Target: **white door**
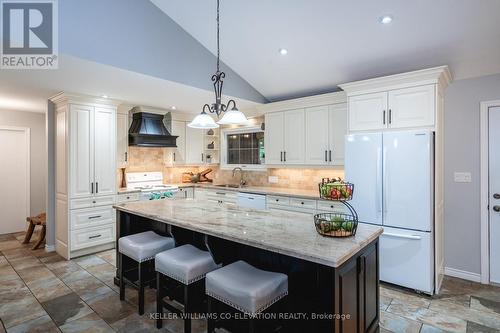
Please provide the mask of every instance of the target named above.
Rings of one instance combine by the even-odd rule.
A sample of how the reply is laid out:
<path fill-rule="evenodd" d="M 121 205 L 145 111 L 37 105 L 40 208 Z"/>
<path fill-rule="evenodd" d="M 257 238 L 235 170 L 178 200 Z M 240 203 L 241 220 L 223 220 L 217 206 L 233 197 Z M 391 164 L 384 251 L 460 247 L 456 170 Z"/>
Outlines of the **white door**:
<path fill-rule="evenodd" d="M 126 167 L 128 162 L 128 115 L 121 113 L 117 113 L 117 167 Z"/>
<path fill-rule="evenodd" d="M 421 86 L 395 90 L 389 92 L 389 118 L 388 120 L 390 128 L 396 128 L 434 126 L 435 106 L 435 85 L 427 85 L 425 86 Z"/>
<path fill-rule="evenodd" d="M 432 160 L 433 132 L 423 130 L 421 131 L 389 132 L 383 133 L 383 190 L 384 226 L 388 226 L 425 231 L 431 231 L 433 219 L 433 189 Z"/>
<path fill-rule="evenodd" d="M 0 234 L 16 232 L 25 230 L 26 224 L 26 217 L 30 216 L 30 140 L 29 129 L 25 128 L 16 128 L 0 127 L 0 153 L 3 157 L 0 166 L 0 181 L 2 184 L 2 191 L 0 191 Z"/>
<path fill-rule="evenodd" d="M 70 105 L 70 112 L 69 120 L 70 154 L 70 198 L 88 197 L 93 195 L 95 191 L 94 174 L 94 153 L 93 149 L 94 145 L 93 116 L 93 107 L 78 105 Z M 114 146 L 113 151 L 116 149 Z"/>
<path fill-rule="evenodd" d="M 284 148 L 283 159 L 286 164 L 304 164 L 305 160 L 305 113 L 303 108 L 298 110 L 286 111 L 283 118 L 284 134 Z"/>
<path fill-rule="evenodd" d="M 489 195 L 490 214 L 489 218 L 490 224 L 490 278 L 491 282 L 500 283 L 500 107 L 489 108 Z"/>
<path fill-rule="evenodd" d="M 305 111 L 306 141 L 305 139 L 306 151 L 305 163 L 311 165 L 328 165 L 329 135 L 330 128 L 329 117 L 329 110 L 328 106 L 322 106 L 318 107 L 308 108 Z M 344 139 L 342 135 L 342 146 Z"/>
<path fill-rule="evenodd" d="M 203 143 L 204 135 L 203 130 L 192 128 L 185 126 L 186 136 L 186 142 L 185 140 L 186 148 L 186 164 L 203 164 L 204 154 Z"/>
<path fill-rule="evenodd" d="M 387 92 L 367 94 L 349 97 L 349 127 L 351 131 L 360 130 L 375 130 L 387 128 L 387 102 L 388 96 Z"/>
<path fill-rule="evenodd" d="M 185 164 L 186 160 L 186 123 L 181 121 L 172 121 L 172 135 L 177 136 L 176 142 L 177 148 L 168 149 L 171 155 L 171 159 L 172 163 L 177 165 L 181 165 Z"/>
<path fill-rule="evenodd" d="M 329 153 L 328 160 L 331 165 L 338 165 L 340 166 L 345 164 L 344 158 L 345 154 L 345 136 L 347 133 L 347 107 L 344 103 L 339 105 L 333 105 L 329 107 Z"/>
<path fill-rule="evenodd" d="M 372 134 L 362 134 L 350 135 L 346 137 L 345 174 L 345 179 L 354 184 L 353 200 L 351 202 L 358 214 L 360 221 L 375 224 L 382 224 L 382 133 L 374 133 Z"/>
<path fill-rule="evenodd" d="M 95 167 L 95 194 L 100 196 L 103 195 L 115 195 L 117 190 L 116 187 L 116 160 L 115 156 L 116 152 L 116 110 L 113 109 L 101 108 L 96 107 L 94 113 L 95 117 L 94 124 L 94 130 L 95 136 L 94 143 L 95 159 L 94 157 Z"/>
<path fill-rule="evenodd" d="M 283 124 L 283 112 L 277 112 L 273 113 L 269 113 L 265 115 L 265 160 L 266 164 L 282 164 L 283 162 L 284 129 Z"/>

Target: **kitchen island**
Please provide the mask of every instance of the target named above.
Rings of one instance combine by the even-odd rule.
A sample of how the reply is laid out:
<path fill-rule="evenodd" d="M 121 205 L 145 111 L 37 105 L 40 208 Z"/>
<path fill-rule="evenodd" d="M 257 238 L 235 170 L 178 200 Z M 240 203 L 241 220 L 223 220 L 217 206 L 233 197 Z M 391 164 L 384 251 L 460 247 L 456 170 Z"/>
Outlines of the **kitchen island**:
<path fill-rule="evenodd" d="M 208 249 L 218 263 L 226 264 L 242 259 L 262 269 L 285 273 L 289 279 L 289 311 L 297 315 L 293 326 L 315 332 L 378 332 L 379 308 L 378 238 L 383 228 L 359 224 L 356 236 L 344 239 L 323 237 L 316 232 L 311 215 L 288 212 L 262 211 L 215 204 L 211 202 L 191 199 L 135 202 L 114 206 L 117 210 L 116 238 L 149 230 L 166 236 L 172 233 L 178 245 L 191 243 Z M 133 265 L 126 261 L 122 265 Z"/>

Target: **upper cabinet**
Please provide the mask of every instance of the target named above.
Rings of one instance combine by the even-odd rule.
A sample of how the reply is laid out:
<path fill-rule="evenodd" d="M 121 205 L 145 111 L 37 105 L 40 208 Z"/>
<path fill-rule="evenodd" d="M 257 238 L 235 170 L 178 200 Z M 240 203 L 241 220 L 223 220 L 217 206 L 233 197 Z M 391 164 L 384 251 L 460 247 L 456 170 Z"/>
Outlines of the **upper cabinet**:
<path fill-rule="evenodd" d="M 277 112 L 266 114 L 265 119 L 266 128 L 265 131 L 265 138 L 266 164 L 290 164 L 304 164 L 305 160 L 305 113 L 304 109 L 298 109 L 289 111 Z"/>
<path fill-rule="evenodd" d="M 190 165 L 194 165 L 203 164 L 205 159 L 204 146 L 204 132 L 203 130 L 191 128 L 186 125 L 186 136 L 185 143 L 186 151 L 185 158 L 186 164 Z"/>
<path fill-rule="evenodd" d="M 117 112 L 117 150 L 116 154 L 117 160 L 117 167 L 122 168 L 127 167 L 128 163 L 128 139 L 129 121 L 129 117 L 128 111 L 123 112 Z"/>
<path fill-rule="evenodd" d="M 305 164 L 310 165 L 332 165 L 339 166 L 344 164 L 344 138 L 347 132 L 347 108 L 345 104 L 338 104 L 334 105 L 306 108 L 305 113 L 306 118 L 305 123 L 305 142 L 306 146 L 305 153 Z"/>
<path fill-rule="evenodd" d="M 414 128 L 430 128 L 435 129 L 438 125 L 438 97 L 451 80 L 451 76 L 447 66 L 438 67 L 373 79 L 339 85 L 348 94 L 349 131 L 363 131 Z"/>

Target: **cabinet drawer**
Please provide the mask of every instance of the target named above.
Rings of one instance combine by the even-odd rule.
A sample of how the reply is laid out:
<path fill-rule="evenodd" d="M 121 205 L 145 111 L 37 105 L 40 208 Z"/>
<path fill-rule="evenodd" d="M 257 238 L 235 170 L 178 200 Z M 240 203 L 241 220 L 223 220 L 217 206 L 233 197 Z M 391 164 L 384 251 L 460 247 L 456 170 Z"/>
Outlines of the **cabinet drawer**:
<path fill-rule="evenodd" d="M 347 213 L 346 207 L 341 203 L 332 201 L 317 201 L 317 209 L 318 211 L 329 212 Z"/>
<path fill-rule="evenodd" d="M 139 193 L 122 193 L 124 194 L 119 194 L 117 197 L 117 203 L 122 203 L 127 202 L 138 201 L 139 199 Z"/>
<path fill-rule="evenodd" d="M 295 198 L 290 198 L 290 206 L 297 208 L 310 209 L 316 209 L 316 200 L 305 199 Z"/>
<path fill-rule="evenodd" d="M 278 205 L 289 205 L 290 203 L 290 198 L 288 197 L 280 196 L 268 195 L 267 197 L 267 201 L 269 204 Z"/>
<path fill-rule="evenodd" d="M 77 209 L 93 207 L 99 206 L 112 205 L 116 202 L 116 198 L 113 194 L 112 196 L 92 197 L 83 198 L 79 199 L 74 199 L 70 200 L 70 209 Z"/>
<path fill-rule="evenodd" d="M 220 200 L 224 202 L 232 202 L 236 203 L 237 199 L 237 192 L 229 191 L 208 191 L 206 196 L 210 199 L 214 200 Z"/>
<path fill-rule="evenodd" d="M 106 206 L 108 207 L 92 208 L 75 210 L 71 211 L 71 230 L 86 228 L 98 225 L 102 225 L 112 223 L 114 223 L 115 219 L 115 215 L 114 210 L 111 206 Z"/>
<path fill-rule="evenodd" d="M 78 250 L 98 245 L 110 243 L 115 241 L 115 224 L 107 224 L 107 225 L 71 231 L 71 250 Z"/>

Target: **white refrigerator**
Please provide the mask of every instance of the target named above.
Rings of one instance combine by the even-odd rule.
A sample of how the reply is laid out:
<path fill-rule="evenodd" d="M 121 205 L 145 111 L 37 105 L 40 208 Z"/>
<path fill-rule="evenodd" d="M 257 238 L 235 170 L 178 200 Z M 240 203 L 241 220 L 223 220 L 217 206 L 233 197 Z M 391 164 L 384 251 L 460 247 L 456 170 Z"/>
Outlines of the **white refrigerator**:
<path fill-rule="evenodd" d="M 352 204 L 358 213 L 360 223 L 383 225 L 384 232 L 380 239 L 380 280 L 424 292 L 430 294 L 434 294 L 434 247 L 433 226 L 434 163 L 433 159 L 434 133 L 426 130 L 418 131 L 409 131 L 353 134 L 346 136 L 345 180 L 354 183 L 354 192 Z"/>

